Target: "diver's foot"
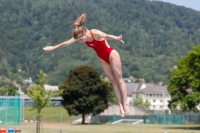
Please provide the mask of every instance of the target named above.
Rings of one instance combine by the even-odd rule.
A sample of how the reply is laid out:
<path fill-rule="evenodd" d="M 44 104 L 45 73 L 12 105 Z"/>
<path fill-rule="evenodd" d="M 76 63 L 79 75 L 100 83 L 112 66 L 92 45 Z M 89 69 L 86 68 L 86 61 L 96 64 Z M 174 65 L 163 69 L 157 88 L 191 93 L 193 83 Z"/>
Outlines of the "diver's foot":
<path fill-rule="evenodd" d="M 127 104 L 123 105 L 124 115 L 125 116 L 127 116 L 129 113 L 129 106 L 130 105 Z"/>
<path fill-rule="evenodd" d="M 126 116 L 125 115 L 125 112 L 123 107 L 120 103 L 119 105 L 121 118 L 122 117 Z"/>

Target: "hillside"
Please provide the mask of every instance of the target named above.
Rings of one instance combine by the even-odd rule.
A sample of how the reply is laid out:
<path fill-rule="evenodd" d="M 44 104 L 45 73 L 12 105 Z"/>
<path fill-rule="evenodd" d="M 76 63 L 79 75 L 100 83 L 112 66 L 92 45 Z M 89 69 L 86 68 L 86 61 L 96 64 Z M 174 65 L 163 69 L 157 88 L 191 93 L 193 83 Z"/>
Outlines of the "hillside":
<path fill-rule="evenodd" d="M 35 81 L 39 70 L 43 70 L 48 76 L 48 83 L 56 85 L 64 81 L 69 70 L 74 67 L 83 64 L 88 64 L 93 66 L 99 72 L 104 75 L 96 55 L 91 49 L 80 43 L 76 43 L 66 48 L 61 49 L 48 53 L 43 51 L 42 48 L 47 45 L 55 45 L 72 37 L 73 22 L 84 10 L 87 14 L 87 21 L 85 26 L 90 29 L 95 28 L 107 33 L 117 35 L 123 34 L 125 44 L 123 45 L 114 41 L 108 41 L 110 45 L 116 49 L 120 53 L 123 66 L 123 77 L 135 76 L 136 78 L 141 77 L 145 78 L 147 82 L 151 82 L 158 83 L 160 80 L 167 84 L 170 68 L 176 65 L 176 61 L 187 54 L 191 47 L 200 44 L 200 12 L 190 9 L 158 1 L 140 0 L 126 0 L 126 2 L 119 0 L 111 0 L 107 1 L 91 0 L 87 2 L 80 0 L 73 1 L 73 0 L 23 0 L 0 0 L 0 57 L 2 61 L 0 65 L 1 78 L 0 86 L 14 82 L 22 83 L 25 78 L 32 77 Z"/>

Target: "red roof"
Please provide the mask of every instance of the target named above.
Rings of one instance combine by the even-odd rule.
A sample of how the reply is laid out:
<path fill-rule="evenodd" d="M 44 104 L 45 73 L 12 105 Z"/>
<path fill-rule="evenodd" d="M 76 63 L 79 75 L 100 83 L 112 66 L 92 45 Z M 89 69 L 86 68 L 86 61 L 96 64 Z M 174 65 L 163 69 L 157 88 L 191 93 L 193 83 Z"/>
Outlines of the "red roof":
<path fill-rule="evenodd" d="M 14 82 L 14 86 L 17 88 L 21 87 L 20 86 L 19 84 L 15 83 Z"/>

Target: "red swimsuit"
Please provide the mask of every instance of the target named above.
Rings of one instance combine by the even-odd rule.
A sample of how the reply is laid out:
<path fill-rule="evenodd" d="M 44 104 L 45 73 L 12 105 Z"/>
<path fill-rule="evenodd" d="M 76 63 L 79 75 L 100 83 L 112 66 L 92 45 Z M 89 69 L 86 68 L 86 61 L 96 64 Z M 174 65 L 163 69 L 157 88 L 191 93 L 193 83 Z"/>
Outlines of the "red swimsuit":
<path fill-rule="evenodd" d="M 92 36 L 93 40 L 92 42 L 87 42 L 86 40 L 85 44 L 89 47 L 93 48 L 96 52 L 96 53 L 98 56 L 100 58 L 109 64 L 110 64 L 109 57 L 110 54 L 113 49 L 112 47 L 107 47 L 106 42 L 106 40 L 105 39 L 100 41 L 94 39 L 93 35 L 92 34 L 91 29 L 90 32 Z"/>

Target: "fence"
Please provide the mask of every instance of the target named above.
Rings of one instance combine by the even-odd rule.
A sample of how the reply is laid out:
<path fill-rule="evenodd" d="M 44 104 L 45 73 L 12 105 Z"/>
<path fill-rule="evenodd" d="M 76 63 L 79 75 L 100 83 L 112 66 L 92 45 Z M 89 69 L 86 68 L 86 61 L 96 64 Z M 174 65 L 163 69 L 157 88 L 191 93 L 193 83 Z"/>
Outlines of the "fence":
<path fill-rule="evenodd" d="M 187 123 L 200 124 L 200 114 L 192 114 L 170 115 L 158 115 L 154 114 L 156 115 L 146 115 L 138 116 L 140 115 L 131 116 L 127 116 L 126 119 L 143 119 L 144 123 L 150 124 L 148 123 L 157 124 L 183 124 Z M 91 120 L 92 120 L 93 123 L 109 122 L 113 122 L 122 119 L 121 116 L 117 115 L 108 115 L 110 116 L 104 115 L 99 115 L 97 116 L 93 116 Z"/>
<path fill-rule="evenodd" d="M 4 124 L 8 125 L 13 124 L 20 124 L 21 122 L 21 98 L 17 96 L 1 96 L 0 99 L 0 125 L 4 125 Z"/>
<path fill-rule="evenodd" d="M 183 124 L 187 123 L 200 124 L 200 113 L 188 112 L 176 112 L 165 110 L 166 111 L 160 110 L 161 111 L 155 110 L 148 110 L 140 108 L 134 106 L 130 106 L 130 110 L 129 115 L 124 118 L 127 119 L 141 119 L 145 122 L 143 123 L 161 124 Z M 113 106 L 109 106 L 108 109 L 99 115 L 95 116 L 93 116 L 91 120 L 95 123 L 106 122 L 113 122 L 122 119 L 119 113 L 119 109 L 118 105 L 111 105 Z"/>

